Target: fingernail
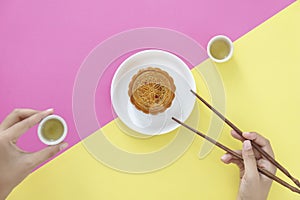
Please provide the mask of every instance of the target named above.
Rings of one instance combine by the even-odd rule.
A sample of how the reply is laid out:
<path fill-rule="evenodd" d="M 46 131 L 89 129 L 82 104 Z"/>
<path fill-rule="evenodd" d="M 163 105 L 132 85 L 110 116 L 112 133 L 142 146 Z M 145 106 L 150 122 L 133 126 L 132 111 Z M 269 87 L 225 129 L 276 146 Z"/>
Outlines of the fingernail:
<path fill-rule="evenodd" d="M 244 132 L 243 135 L 246 136 L 251 136 L 251 133 L 249 132 Z"/>
<path fill-rule="evenodd" d="M 60 145 L 60 150 L 62 150 L 68 147 L 68 143 L 64 143 Z"/>
<path fill-rule="evenodd" d="M 252 149 L 252 146 L 250 141 L 249 140 L 245 140 L 243 144 L 245 150 L 249 150 Z"/>
<path fill-rule="evenodd" d="M 226 161 L 229 157 L 229 155 L 228 154 L 224 154 L 221 158 L 221 160 Z"/>
<path fill-rule="evenodd" d="M 47 108 L 46 112 L 53 112 L 55 110 L 52 108 L 48 109 Z"/>

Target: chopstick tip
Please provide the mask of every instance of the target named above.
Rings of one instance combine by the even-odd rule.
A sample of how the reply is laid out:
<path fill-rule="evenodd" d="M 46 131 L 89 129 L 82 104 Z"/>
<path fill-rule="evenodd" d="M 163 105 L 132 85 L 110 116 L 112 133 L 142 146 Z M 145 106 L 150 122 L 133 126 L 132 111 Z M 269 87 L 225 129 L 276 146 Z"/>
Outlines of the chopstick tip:
<path fill-rule="evenodd" d="M 181 124 L 181 122 L 177 119 L 174 117 L 172 117 L 172 121 L 173 120 L 178 123 Z"/>

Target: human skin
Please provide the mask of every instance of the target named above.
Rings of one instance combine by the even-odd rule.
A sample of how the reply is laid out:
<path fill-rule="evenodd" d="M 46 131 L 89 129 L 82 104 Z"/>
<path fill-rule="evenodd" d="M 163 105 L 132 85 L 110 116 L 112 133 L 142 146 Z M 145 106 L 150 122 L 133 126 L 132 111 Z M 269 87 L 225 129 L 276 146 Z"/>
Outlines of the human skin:
<path fill-rule="evenodd" d="M 220 158 L 226 164 L 233 163 L 237 165 L 240 171 L 240 184 L 238 193 L 237 198 L 239 200 L 266 200 L 268 196 L 272 182 L 273 181 L 264 175 L 259 173 L 257 167 L 258 166 L 269 171 L 274 174 L 276 173 L 276 167 L 266 159 L 258 152 L 254 149 L 253 149 L 250 141 L 257 143 L 261 148 L 274 158 L 274 154 L 269 140 L 265 138 L 257 133 L 253 132 L 247 132 L 243 133 L 243 138 L 237 133 L 233 130 L 231 133 L 234 138 L 239 140 L 243 142 L 243 146 L 242 150 L 235 151 L 241 155 L 242 155 L 244 162 L 227 153 Z"/>
<path fill-rule="evenodd" d="M 16 144 L 19 137 L 26 132 L 35 125 L 39 123 L 43 118 L 49 115 L 53 114 L 53 109 L 49 109 L 44 111 L 40 111 L 29 109 L 16 109 L 8 115 L 2 122 L 0 125 L 0 200 L 4 200 L 13 189 L 15 187 L 20 183 L 32 172 L 35 167 L 44 162 L 55 155 L 60 151 L 67 147 L 67 143 L 63 142 L 57 145 L 53 146 L 49 146 L 39 151 L 35 152 L 27 152 L 19 148 Z"/>

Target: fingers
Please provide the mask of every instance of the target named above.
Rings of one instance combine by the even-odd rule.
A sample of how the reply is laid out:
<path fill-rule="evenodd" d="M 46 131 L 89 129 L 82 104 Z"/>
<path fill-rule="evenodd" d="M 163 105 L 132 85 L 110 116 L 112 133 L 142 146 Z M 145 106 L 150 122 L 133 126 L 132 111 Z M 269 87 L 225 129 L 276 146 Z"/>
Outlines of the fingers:
<path fill-rule="evenodd" d="M 245 139 L 238 134 L 235 130 L 231 130 L 231 134 L 234 138 L 243 142 Z"/>
<path fill-rule="evenodd" d="M 274 153 L 270 144 L 269 140 L 265 138 L 259 134 L 255 132 L 246 132 L 242 133 L 243 137 L 240 136 L 236 131 L 232 130 L 231 133 L 231 134 L 234 138 L 243 142 L 245 139 L 250 140 L 256 143 L 260 146 L 261 146 L 264 151 L 265 151 L 273 157 L 274 157 Z M 261 154 L 256 150 L 254 150 L 255 155 L 257 159 L 261 158 Z"/>
<path fill-rule="evenodd" d="M 221 158 L 221 159 L 225 164 L 229 164 L 231 159 L 236 159 L 236 157 L 229 153 L 224 154 Z M 234 151 L 240 155 L 242 155 L 242 151 L 240 150 L 236 150 Z"/>
<path fill-rule="evenodd" d="M 221 158 L 221 161 L 226 164 L 234 163 L 235 164 L 239 167 L 240 170 L 243 170 L 244 169 L 243 162 L 239 159 L 238 159 L 234 156 L 228 153 L 224 154 Z M 243 151 L 239 150 L 234 151 L 241 155 L 243 153 L 241 152 Z"/>
<path fill-rule="evenodd" d="M 245 173 L 246 179 L 249 178 L 258 177 L 259 173 L 258 175 L 257 164 L 256 159 L 253 151 L 251 143 L 249 140 L 245 140 L 243 144 L 242 154 L 244 162 Z"/>
<path fill-rule="evenodd" d="M 234 151 L 237 152 L 239 154 L 241 154 L 243 158 L 243 161 L 228 153 L 222 156 L 221 159 L 225 164 L 229 164 L 232 163 L 236 164 L 239 168 L 240 169 L 240 173 L 241 179 L 244 175 L 246 179 L 251 179 L 254 177 L 259 177 L 259 174 L 257 168 L 257 164 L 255 155 L 251 145 L 251 143 L 249 140 L 245 140 L 243 144 L 243 148 L 241 152 L 241 150 Z"/>
<path fill-rule="evenodd" d="M 253 141 L 257 144 L 262 147 L 262 149 L 272 156 L 273 157 L 274 157 L 274 153 L 272 149 L 271 145 L 268 139 L 265 138 L 257 133 L 253 132 L 245 132 L 244 134 L 243 132 L 243 137 L 245 137 L 245 138 Z"/>
<path fill-rule="evenodd" d="M 50 158 L 54 156 L 59 152 L 64 149 L 68 146 L 68 144 L 64 142 L 54 146 L 49 146 L 37 152 L 27 154 L 28 158 L 28 159 L 30 163 L 30 168 L 33 169 Z"/>
<path fill-rule="evenodd" d="M 41 121 L 42 119 L 51 114 L 53 114 L 53 109 L 50 109 L 40 112 L 37 113 L 19 122 L 8 129 L 6 130 L 6 134 L 10 135 L 8 136 L 15 140 L 17 139 L 24 133 L 29 129 Z"/>
<path fill-rule="evenodd" d="M 8 115 L 3 121 L 1 124 L 0 128 L 1 130 L 5 130 L 12 126 L 18 122 L 19 122 L 39 112 L 40 111 L 29 109 L 16 109 Z"/>

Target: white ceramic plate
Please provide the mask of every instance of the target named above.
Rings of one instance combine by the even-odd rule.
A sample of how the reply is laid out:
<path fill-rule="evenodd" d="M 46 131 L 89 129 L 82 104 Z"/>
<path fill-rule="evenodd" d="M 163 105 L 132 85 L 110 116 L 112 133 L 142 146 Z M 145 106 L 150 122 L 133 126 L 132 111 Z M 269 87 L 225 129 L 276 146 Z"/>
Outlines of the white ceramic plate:
<path fill-rule="evenodd" d="M 180 126 L 170 118 L 175 117 L 183 121 L 184 121 L 188 118 L 192 111 L 195 103 L 195 98 L 190 91 L 190 89 L 196 91 L 196 86 L 195 81 L 191 72 L 187 65 L 178 57 L 168 52 L 160 50 L 146 50 L 137 53 L 129 57 L 120 65 L 113 78 L 111 88 L 111 99 L 114 110 L 117 115 L 123 123 L 133 130 L 146 135 L 157 135 L 167 133 Z M 141 111 L 137 110 L 130 100 L 128 93 L 128 87 L 132 77 L 141 69 L 146 68 L 151 66 L 160 68 L 165 71 L 173 78 L 176 88 L 175 97 L 171 106 L 164 112 L 156 115 L 146 114 Z"/>

